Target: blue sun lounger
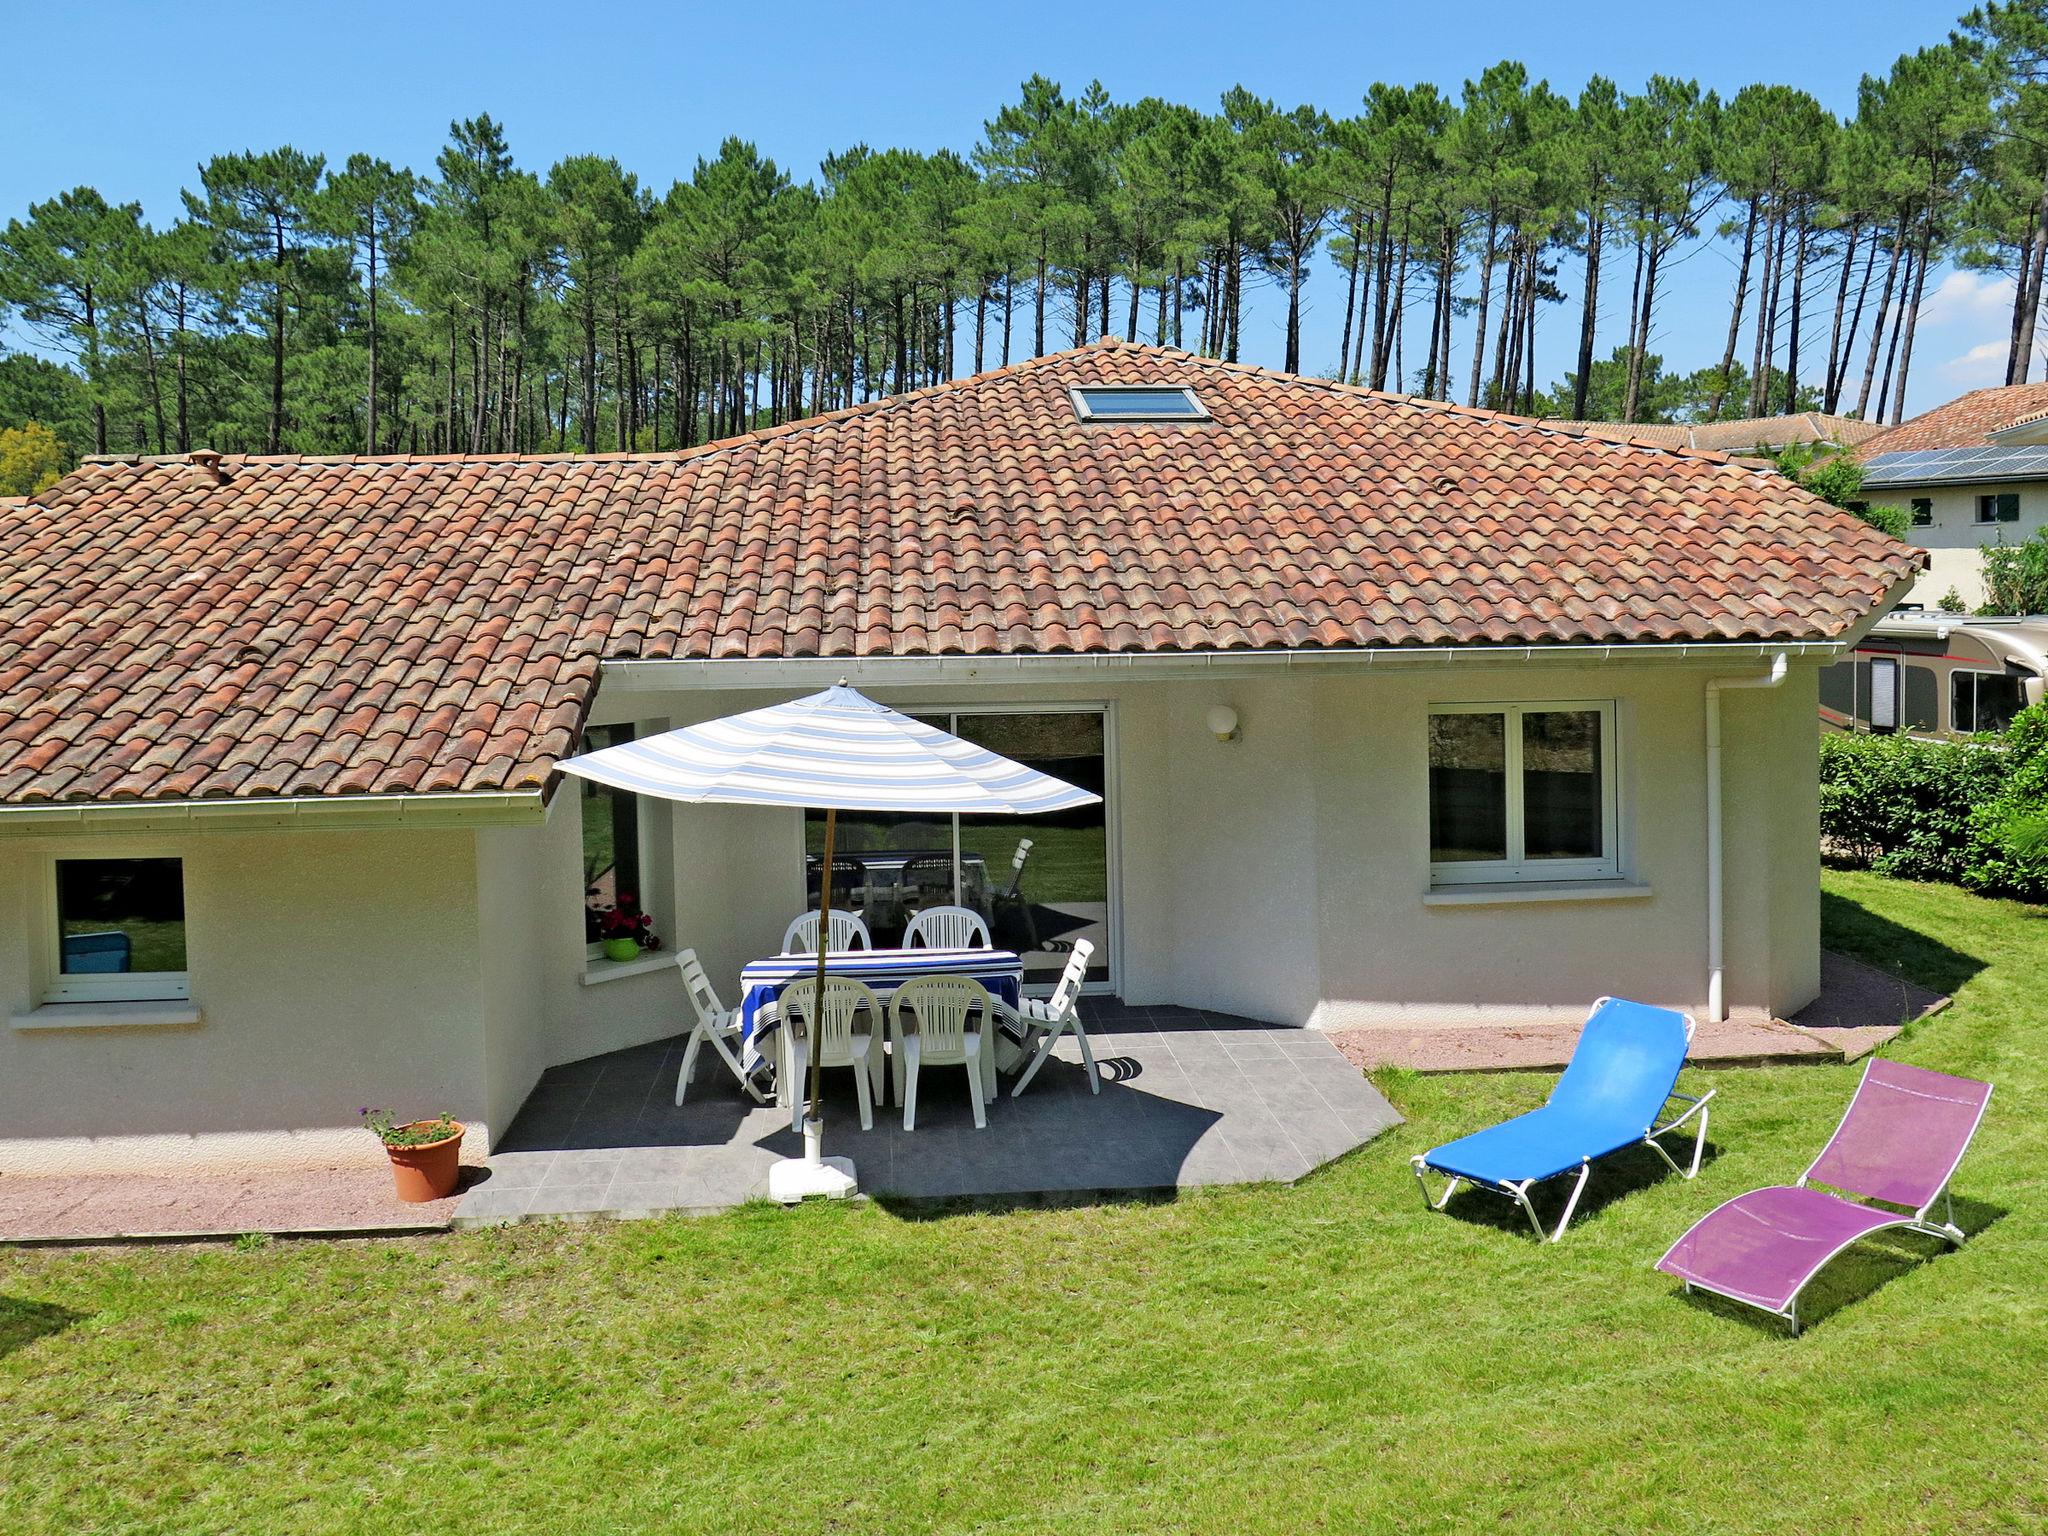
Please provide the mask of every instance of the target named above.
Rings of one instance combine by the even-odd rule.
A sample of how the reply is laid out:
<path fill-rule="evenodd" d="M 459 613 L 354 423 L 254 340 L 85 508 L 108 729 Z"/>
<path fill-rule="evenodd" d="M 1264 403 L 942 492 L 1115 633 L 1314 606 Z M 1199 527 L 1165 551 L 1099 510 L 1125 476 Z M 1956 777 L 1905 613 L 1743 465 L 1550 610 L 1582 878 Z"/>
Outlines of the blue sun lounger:
<path fill-rule="evenodd" d="M 1584 1189 L 1594 1160 L 1629 1146 L 1647 1144 L 1688 1180 L 1697 1174 L 1707 1134 L 1709 1092 L 1696 1098 L 1674 1092 L 1695 1026 L 1689 1015 L 1634 1002 L 1604 997 L 1595 1003 L 1565 1071 L 1543 1107 L 1413 1157 L 1414 1171 L 1428 1204 L 1441 1211 L 1462 1182 L 1517 1200 L 1540 1239 L 1560 1240 Z M 1577 1168 L 1579 1176 L 1554 1233 L 1546 1233 L 1529 1197 L 1530 1186 Z M 1691 1164 L 1682 1170 L 1657 1138 L 1698 1114 Z M 1441 1196 L 1430 1197 L 1425 1168 L 1450 1179 Z M 1676 1099 L 1690 1106 L 1674 1118 L 1658 1124 L 1667 1106 Z"/>

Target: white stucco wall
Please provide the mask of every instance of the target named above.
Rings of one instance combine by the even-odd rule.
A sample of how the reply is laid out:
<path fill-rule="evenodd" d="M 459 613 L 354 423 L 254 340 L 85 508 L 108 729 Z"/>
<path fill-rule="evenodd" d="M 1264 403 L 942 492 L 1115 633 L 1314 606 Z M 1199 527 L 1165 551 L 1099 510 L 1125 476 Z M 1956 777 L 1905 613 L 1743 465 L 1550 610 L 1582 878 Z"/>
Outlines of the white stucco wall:
<path fill-rule="evenodd" d="M 1132 1003 L 1178 1003 L 1327 1028 L 1365 1023 L 1482 1024 L 1579 1017 L 1605 991 L 1703 1011 L 1706 995 L 1704 683 L 1714 673 L 1695 666 L 1444 668 L 1361 671 L 1316 668 L 1157 683 L 868 687 L 875 696 L 906 710 L 960 704 L 1108 703 L 1114 744 L 1113 874 L 1120 897 L 1119 990 Z M 1432 703 L 1608 698 L 1617 701 L 1619 829 L 1624 877 L 1649 889 L 1626 900 L 1573 900 L 1476 906 L 1428 904 L 1426 721 Z M 1797 662 L 1780 690 L 1725 694 L 1729 1008 L 1737 1013 L 1793 1012 L 1818 992 L 1817 803 L 1814 749 L 1817 664 Z M 675 931 L 703 955 L 716 983 L 729 989 L 743 961 L 769 952 L 798 903 L 798 815 L 701 807 L 678 813 L 677 854 L 726 898 L 679 908 Z M 679 691 L 607 698 L 610 716 L 695 720 L 771 702 L 769 693 Z M 1219 744 L 1205 722 L 1217 702 L 1239 711 L 1240 739 Z"/>
<path fill-rule="evenodd" d="M 1930 551 L 1930 565 L 1911 589 L 1907 600 L 1932 609 L 1950 589 L 1959 593 L 1967 609 L 1974 610 L 1986 601 L 1981 558 L 1982 547 L 2001 541 L 2017 544 L 2048 524 L 2048 484 L 1981 484 L 1929 486 L 1871 486 L 1865 493 L 1873 500 L 1908 508 L 1915 497 L 1930 500 L 1933 524 L 1908 529 L 1907 540 Z M 2017 522 L 1983 524 L 1974 521 L 1979 495 L 2013 492 L 2020 497 Z"/>
<path fill-rule="evenodd" d="M 479 931 L 474 834 L 463 830 L 316 831 L 275 831 L 0 838 L 0 1001 L 10 1019 L 36 1007 L 38 911 L 52 856 L 176 855 L 184 861 L 188 965 L 201 1023 L 185 1028 L 0 1029 L 0 1175 L 98 1169 L 183 1170 L 250 1165 L 347 1166 L 381 1162 L 382 1152 L 359 1127 L 357 1109 L 367 1104 L 426 1114 L 444 1110 L 476 1125 L 475 1154 L 490 1137 L 478 980 Z"/>
<path fill-rule="evenodd" d="M 1129 1002 L 1183 1004 L 1305 1026 L 1486 1024 L 1579 1018 L 1595 995 L 1614 993 L 1701 1011 L 1705 1000 L 1704 669 L 1690 666 L 1456 667 L 1227 673 L 1199 681 L 873 687 L 895 705 L 1101 703 L 1110 706 L 1112 875 L 1118 985 Z M 55 852 L 174 853 L 184 858 L 196 1027 L 7 1031 L 0 1035 L 0 1174 L 78 1169 L 364 1164 L 382 1156 L 355 1125 L 359 1104 L 456 1113 L 475 1127 L 468 1152 L 481 1155 L 547 1066 L 680 1032 L 689 1020 L 673 967 L 585 984 L 580 829 L 574 786 L 564 786 L 543 825 L 442 829 L 189 831 L 150 837 L 0 834 L 0 999 L 10 1017 L 35 1007 L 37 897 Z M 1623 875 L 1648 891 L 1620 900 L 1446 906 L 1429 903 L 1426 720 L 1434 703 L 1612 698 L 1617 708 L 1619 828 Z M 1819 987 L 1814 663 L 1795 663 L 1783 688 L 1725 695 L 1728 1001 L 1737 1014 L 1796 1011 Z M 647 813 L 647 902 L 670 949 L 694 946 L 730 1002 L 744 961 L 772 952 L 803 899 L 798 813 L 680 805 Z M 681 724 L 787 697 L 763 691 L 605 692 L 593 718 Z M 1220 702 L 1239 711 L 1240 739 L 1219 744 L 1205 717 Z"/>

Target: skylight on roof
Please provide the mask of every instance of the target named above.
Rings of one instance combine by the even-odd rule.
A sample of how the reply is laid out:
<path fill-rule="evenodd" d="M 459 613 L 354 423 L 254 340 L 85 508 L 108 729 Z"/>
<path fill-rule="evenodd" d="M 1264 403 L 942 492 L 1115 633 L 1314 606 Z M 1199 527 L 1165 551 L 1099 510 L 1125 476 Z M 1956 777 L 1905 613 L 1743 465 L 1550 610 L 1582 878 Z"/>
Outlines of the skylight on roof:
<path fill-rule="evenodd" d="M 1078 418 L 1085 422 L 1144 422 L 1205 421 L 1210 419 L 1209 413 L 1188 387 L 1125 385 L 1092 385 L 1075 387 L 1070 392 Z"/>

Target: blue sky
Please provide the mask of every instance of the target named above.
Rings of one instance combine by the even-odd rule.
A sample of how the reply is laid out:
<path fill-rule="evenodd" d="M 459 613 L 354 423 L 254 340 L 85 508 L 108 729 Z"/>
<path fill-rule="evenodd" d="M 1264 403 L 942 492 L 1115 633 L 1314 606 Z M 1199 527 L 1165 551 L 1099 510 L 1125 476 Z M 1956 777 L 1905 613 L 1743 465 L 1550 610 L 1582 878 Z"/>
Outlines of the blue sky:
<path fill-rule="evenodd" d="M 985 120 L 1035 70 L 1076 89 L 1099 77 L 1120 100 L 1154 93 L 1209 108 L 1235 82 L 1278 100 L 1350 113 L 1372 80 L 1429 80 L 1450 91 L 1500 57 L 1517 58 L 1566 93 L 1597 71 L 1632 89 L 1653 72 L 1693 75 L 1726 94 L 1756 79 L 1798 84 L 1841 113 L 1853 108 L 1858 77 L 1945 36 L 1964 0 L 1724 0 L 1710 9 L 1642 3 L 1233 3 L 860 4 L 547 6 L 503 0 L 495 4 L 67 4 L 44 1 L 10 18 L 11 86 L 0 94 L 0 217 L 82 182 L 168 223 L 206 156 L 285 142 L 338 159 L 357 149 L 428 170 L 453 118 L 487 111 L 505 123 L 520 163 L 539 170 L 570 152 L 610 153 L 659 191 L 730 133 L 749 138 L 799 176 L 812 175 L 822 154 L 854 143 L 971 149 Z M 1923 313 L 1909 407 L 1917 410 L 2002 376 L 2009 285 L 1949 273 Z M 1675 367 L 1718 362 L 1733 268 L 1723 250 L 1702 249 L 1675 270 L 1654 343 Z M 1309 281 L 1305 367 L 1333 367 L 1343 294 L 1341 275 L 1324 263 Z M 1577 330 L 1570 303 L 1539 320 L 1539 379 L 1560 377 Z M 1254 302 L 1245 337 L 1248 361 L 1279 364 L 1283 309 L 1269 298 Z M 1622 331 L 1618 310 L 1601 334 L 1604 350 Z M 1558 281 L 1575 295 L 1578 275 L 1569 261 Z"/>

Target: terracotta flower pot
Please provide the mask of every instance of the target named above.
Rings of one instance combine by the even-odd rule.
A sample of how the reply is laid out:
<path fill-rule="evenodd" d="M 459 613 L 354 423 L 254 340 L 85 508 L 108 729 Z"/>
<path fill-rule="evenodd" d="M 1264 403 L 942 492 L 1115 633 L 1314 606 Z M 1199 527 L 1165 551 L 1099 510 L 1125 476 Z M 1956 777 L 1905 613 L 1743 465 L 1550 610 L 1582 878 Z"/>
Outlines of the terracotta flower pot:
<path fill-rule="evenodd" d="M 454 1134 L 437 1141 L 410 1146 L 387 1145 L 386 1150 L 392 1166 L 398 1200 L 411 1203 L 421 1203 L 444 1198 L 453 1193 L 459 1178 L 459 1154 L 465 1128 L 458 1123 Z M 413 1122 L 407 1128 L 425 1125 L 433 1122 Z"/>

